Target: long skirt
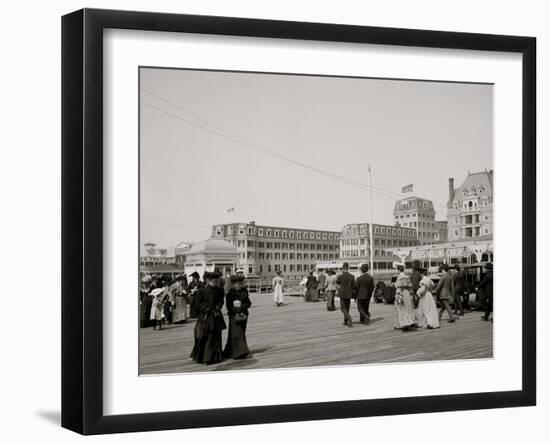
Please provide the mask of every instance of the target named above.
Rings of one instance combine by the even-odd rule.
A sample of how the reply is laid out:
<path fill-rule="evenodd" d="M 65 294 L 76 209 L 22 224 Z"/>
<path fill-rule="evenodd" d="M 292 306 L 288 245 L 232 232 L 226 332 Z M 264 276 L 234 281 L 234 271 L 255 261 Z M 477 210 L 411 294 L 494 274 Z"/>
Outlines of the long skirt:
<path fill-rule="evenodd" d="M 197 320 L 194 330 L 195 340 L 193 349 L 190 356 L 194 360 L 198 363 L 213 363 L 222 361 L 223 357 L 222 348 L 222 329 L 220 328 L 212 327 L 211 322 L 212 319 Z"/>
<path fill-rule="evenodd" d="M 197 318 L 198 316 L 198 310 L 196 304 L 196 296 L 194 295 L 190 295 L 190 312 L 189 317 L 192 318 Z"/>
<path fill-rule="evenodd" d="M 309 288 L 306 292 L 305 299 L 306 302 L 315 302 L 319 301 L 318 294 L 318 290 L 313 288 Z"/>
<path fill-rule="evenodd" d="M 185 296 L 175 296 L 175 305 L 173 309 L 172 315 L 173 319 L 173 323 L 178 323 L 187 321 L 187 300 Z"/>
<path fill-rule="evenodd" d="M 223 354 L 224 357 L 235 359 L 244 358 L 250 352 L 248 347 L 245 333 L 246 329 L 247 321 L 236 322 L 234 318 L 229 318 L 229 325 L 227 341 Z"/>
<path fill-rule="evenodd" d="M 420 299 L 417 311 L 417 317 L 419 326 L 424 328 L 428 327 L 433 328 L 440 328 L 439 320 L 439 316 L 436 304 L 432 295 L 430 292 L 426 292 Z"/>
<path fill-rule="evenodd" d="M 280 303 L 281 305 L 284 301 L 283 293 L 283 289 L 281 285 L 276 285 L 273 292 L 274 296 L 274 303 L 278 304 Z"/>
<path fill-rule="evenodd" d="M 395 327 L 400 329 L 409 327 L 413 325 L 417 324 L 413 307 L 412 298 L 407 290 L 402 290 L 403 303 L 395 302 L 397 318 L 396 319 L 396 325 Z"/>

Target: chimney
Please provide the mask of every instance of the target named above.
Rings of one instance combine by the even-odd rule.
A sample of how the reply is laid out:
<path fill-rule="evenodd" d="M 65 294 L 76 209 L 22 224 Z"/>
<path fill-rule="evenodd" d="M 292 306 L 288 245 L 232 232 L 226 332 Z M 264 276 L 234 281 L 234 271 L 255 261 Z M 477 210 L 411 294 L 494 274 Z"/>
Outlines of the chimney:
<path fill-rule="evenodd" d="M 448 179 L 449 197 L 449 204 L 454 199 L 454 195 L 455 191 L 454 186 L 454 178 L 450 178 Z"/>

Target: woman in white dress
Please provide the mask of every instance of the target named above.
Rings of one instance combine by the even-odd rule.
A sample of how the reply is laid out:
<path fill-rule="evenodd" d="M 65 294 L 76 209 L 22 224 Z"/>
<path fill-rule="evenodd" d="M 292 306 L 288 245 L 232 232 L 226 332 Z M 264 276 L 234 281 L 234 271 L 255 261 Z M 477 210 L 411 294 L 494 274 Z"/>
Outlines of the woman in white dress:
<path fill-rule="evenodd" d="M 412 286 L 411 281 L 404 271 L 404 265 L 398 262 L 394 262 L 394 267 L 400 272 L 394 284 L 396 291 L 395 303 L 397 319 L 394 329 L 399 329 L 403 331 L 407 331 L 411 328 L 417 328 L 417 321 L 415 317 L 412 299 L 409 291 L 411 290 Z"/>
<path fill-rule="evenodd" d="M 274 297 L 274 301 L 277 307 L 283 305 L 284 301 L 283 294 L 283 288 L 284 280 L 281 276 L 281 271 L 277 271 L 275 276 L 272 281 L 272 285 Z"/>
<path fill-rule="evenodd" d="M 426 275 L 427 271 L 428 270 L 424 269 L 421 272 L 423 276 L 420 282 L 420 286 L 416 293 L 420 297 L 417 312 L 419 326 L 424 328 L 431 329 L 440 328 L 438 310 L 431 291 L 433 290 L 434 284 L 432 280 Z"/>

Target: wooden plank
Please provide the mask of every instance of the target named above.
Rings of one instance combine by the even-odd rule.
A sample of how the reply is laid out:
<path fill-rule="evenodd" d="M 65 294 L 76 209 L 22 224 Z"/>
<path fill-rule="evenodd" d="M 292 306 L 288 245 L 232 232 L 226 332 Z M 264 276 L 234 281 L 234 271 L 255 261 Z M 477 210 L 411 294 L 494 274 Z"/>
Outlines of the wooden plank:
<path fill-rule="evenodd" d="M 160 331 L 150 328 L 140 329 L 140 374 L 179 373 L 205 371 L 326 366 L 407 361 L 422 361 L 491 358 L 493 354 L 493 333 L 492 322 L 481 321 L 479 312 L 468 313 L 453 324 L 442 321 L 440 330 L 394 331 L 395 311 L 392 305 L 371 304 L 372 322 L 368 325 L 356 324 L 351 329 L 342 325 L 343 317 L 340 311 L 328 312 L 324 302 L 306 303 L 303 298 L 285 297 L 285 306 L 275 307 L 271 294 L 251 295 L 253 304 L 247 329 L 247 338 L 252 354 L 245 360 L 228 360 L 212 365 L 197 364 L 189 358 L 193 343 L 194 320 L 184 325 L 167 325 Z M 359 318 L 356 306 L 352 303 L 351 311 L 355 321 Z M 223 338 L 225 343 L 227 331 L 224 331 Z"/>

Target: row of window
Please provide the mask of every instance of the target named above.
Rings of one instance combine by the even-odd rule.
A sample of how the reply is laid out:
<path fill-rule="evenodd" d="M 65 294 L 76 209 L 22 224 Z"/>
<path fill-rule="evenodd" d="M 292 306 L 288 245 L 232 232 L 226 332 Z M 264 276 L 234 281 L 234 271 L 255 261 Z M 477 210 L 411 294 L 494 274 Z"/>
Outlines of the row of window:
<path fill-rule="evenodd" d="M 341 252 L 342 258 L 365 257 L 369 256 L 369 249 L 354 249 L 352 250 L 345 250 Z M 386 251 L 377 249 L 374 249 L 374 257 L 395 257 L 390 251 Z"/>
<path fill-rule="evenodd" d="M 414 241 L 401 240 L 393 239 L 378 239 L 374 238 L 374 246 L 386 246 L 390 247 L 395 246 L 395 247 L 402 246 L 413 246 L 417 243 Z M 341 249 L 347 246 L 369 246 L 370 242 L 364 238 L 359 239 L 357 238 L 353 238 L 351 239 L 347 239 L 341 240 L 340 245 Z"/>
<path fill-rule="evenodd" d="M 325 254 L 316 253 L 318 254 L 310 253 L 284 253 L 274 252 L 276 253 L 268 252 L 261 252 L 257 254 L 258 260 L 321 260 L 333 260 L 338 258 L 340 254 L 330 254 L 324 253 Z M 249 259 L 253 259 L 255 255 L 251 252 L 245 253 L 241 253 L 241 258 L 245 258 L 245 255 Z"/>
<path fill-rule="evenodd" d="M 264 268 L 269 273 L 281 271 L 284 273 L 288 272 L 293 273 L 297 272 L 298 273 L 302 272 L 306 272 L 315 270 L 315 264 L 275 264 L 273 265 L 269 264 L 265 266 L 261 264 L 257 267 L 260 274 L 264 272 Z M 249 272 L 252 273 L 254 267 L 249 267 Z"/>
<path fill-rule="evenodd" d="M 481 235 L 488 235 L 490 232 L 489 227 L 479 228 L 481 227 L 470 227 L 464 229 L 462 237 L 468 238 L 477 237 Z M 454 232 L 455 237 L 460 237 L 460 231 L 457 229 L 455 229 Z"/>
<path fill-rule="evenodd" d="M 397 219 L 411 218 L 417 218 L 422 218 L 430 220 L 435 220 L 435 215 L 431 214 L 426 214 L 422 213 L 418 214 L 416 213 L 413 213 L 409 214 L 405 214 L 395 215 L 394 219 L 399 220 Z"/>
<path fill-rule="evenodd" d="M 464 224 L 475 224 L 480 223 L 481 217 L 480 219 L 480 214 L 471 214 L 473 215 L 468 215 L 460 217 L 456 216 L 454 218 L 454 222 L 455 224 L 459 224 L 460 222 Z M 489 216 L 488 214 L 484 214 L 483 218 L 484 222 L 489 220 Z"/>
<path fill-rule="evenodd" d="M 255 229 L 257 229 L 257 234 L 261 237 L 266 236 L 264 237 L 282 238 L 312 240 L 338 240 L 338 233 L 314 232 L 308 232 L 288 230 L 283 230 L 268 228 L 257 228 L 249 226 L 246 230 L 247 234 L 251 235 L 255 234 Z M 224 227 L 222 225 L 215 228 L 217 236 L 222 236 Z M 245 227 L 239 227 L 237 231 L 239 235 L 245 235 Z M 227 235 L 233 235 L 233 226 L 227 226 Z"/>
<path fill-rule="evenodd" d="M 233 240 L 233 244 L 239 248 L 253 248 L 256 246 L 260 249 L 272 249 L 295 250 L 324 250 L 337 251 L 338 249 L 337 244 L 318 243 L 318 244 L 297 243 L 261 242 L 257 242 L 253 240 Z"/>
<path fill-rule="evenodd" d="M 408 229 L 402 229 L 394 227 L 386 226 L 374 226 L 373 230 L 375 235 L 395 235 L 409 237 L 415 237 L 415 231 Z M 346 226 L 343 230 L 343 234 L 347 235 L 352 234 L 368 234 L 368 225 L 361 225 L 359 231 L 357 226 Z"/>
<path fill-rule="evenodd" d="M 405 201 L 400 203 L 396 205 L 396 209 L 402 211 L 407 211 L 413 209 L 431 209 L 432 207 L 432 202 L 428 200 L 415 200 L 411 201 Z"/>
<path fill-rule="evenodd" d="M 458 210 L 460 208 L 467 210 L 477 209 L 479 205 L 485 207 L 489 206 L 489 199 L 486 197 L 482 199 L 480 203 L 478 203 L 478 199 L 473 199 L 461 201 L 455 201 L 453 204 L 453 208 L 454 210 Z"/>

